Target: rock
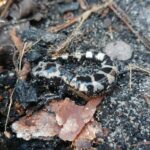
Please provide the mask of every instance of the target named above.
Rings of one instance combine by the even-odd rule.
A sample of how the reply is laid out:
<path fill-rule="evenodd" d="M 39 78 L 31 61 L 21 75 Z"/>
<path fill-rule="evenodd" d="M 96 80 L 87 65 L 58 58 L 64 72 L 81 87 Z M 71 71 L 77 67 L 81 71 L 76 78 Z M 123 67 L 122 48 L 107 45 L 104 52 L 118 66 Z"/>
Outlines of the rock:
<path fill-rule="evenodd" d="M 27 82 L 22 80 L 19 80 L 16 85 L 14 94 L 16 99 L 20 100 L 21 104 L 25 107 L 27 107 L 29 103 L 37 102 L 38 101 L 37 96 L 36 90 Z"/>
<path fill-rule="evenodd" d="M 50 33 L 43 31 L 45 30 L 34 29 L 31 29 L 23 31 L 22 35 L 21 35 L 24 40 L 27 41 L 36 41 L 40 39 L 44 41 L 46 43 L 51 43 L 53 44 L 54 42 L 64 40 L 66 37 L 66 35 L 61 33 Z"/>
<path fill-rule="evenodd" d="M 107 55 L 113 60 L 115 59 L 120 60 L 125 60 L 123 61 L 130 59 L 132 55 L 133 51 L 130 46 L 130 45 L 126 43 L 123 41 L 114 41 L 116 42 L 111 42 L 106 45 L 105 50 L 104 50 Z"/>
<path fill-rule="evenodd" d="M 64 14 L 65 12 L 72 11 L 79 9 L 79 3 L 75 2 L 71 2 L 73 3 L 64 4 L 60 5 L 60 7 L 58 9 L 61 14 Z"/>

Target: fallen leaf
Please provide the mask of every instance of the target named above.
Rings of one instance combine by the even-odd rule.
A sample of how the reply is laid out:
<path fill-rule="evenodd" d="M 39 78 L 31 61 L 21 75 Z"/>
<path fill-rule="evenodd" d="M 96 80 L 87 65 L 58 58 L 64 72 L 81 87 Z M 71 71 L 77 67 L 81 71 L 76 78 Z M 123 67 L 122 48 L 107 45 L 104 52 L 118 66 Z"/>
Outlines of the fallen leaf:
<path fill-rule="evenodd" d="M 83 129 L 75 140 L 73 144 L 73 146 L 74 146 L 78 149 L 90 149 L 92 145 L 92 141 L 98 136 L 98 137 L 103 136 L 103 132 L 102 127 L 100 123 L 96 121 L 90 121 Z"/>
<path fill-rule="evenodd" d="M 92 99 L 84 106 L 79 106 L 77 105 L 72 101 L 68 99 L 66 99 L 63 101 L 62 101 L 55 103 L 51 103 L 51 110 L 55 112 L 56 114 L 56 119 L 58 123 L 58 124 L 63 126 L 61 130 L 60 129 L 59 137 L 64 140 L 73 141 L 81 131 L 85 125 L 87 123 L 92 119 L 94 114 L 96 110 L 96 108 L 101 102 L 103 98 L 104 97 L 99 97 Z"/>
<path fill-rule="evenodd" d="M 13 123 L 12 126 L 12 130 L 17 133 L 17 137 L 20 138 L 22 138 L 26 140 L 35 139 L 45 139 L 45 140 L 56 135 L 58 135 L 59 131 L 60 131 L 60 127 L 58 125 L 56 121 L 55 116 L 53 113 L 46 112 L 42 110 L 38 112 L 29 117 L 26 116 L 21 118 L 20 120 Z"/>
<path fill-rule="evenodd" d="M 15 28 L 13 28 L 10 33 L 11 38 L 13 42 L 18 50 L 19 51 L 23 49 L 24 45 L 24 44 L 19 36 L 18 36 Z"/>

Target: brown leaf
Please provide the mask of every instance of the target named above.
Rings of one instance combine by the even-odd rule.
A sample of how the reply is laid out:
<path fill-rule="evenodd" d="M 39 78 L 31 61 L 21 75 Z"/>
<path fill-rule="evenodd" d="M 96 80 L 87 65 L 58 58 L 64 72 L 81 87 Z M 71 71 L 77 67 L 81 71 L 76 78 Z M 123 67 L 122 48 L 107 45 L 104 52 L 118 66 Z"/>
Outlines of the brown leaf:
<path fill-rule="evenodd" d="M 68 99 L 66 99 L 63 101 L 55 103 L 50 104 L 52 108 L 51 108 L 56 114 L 56 119 L 58 123 L 58 124 L 63 126 L 61 130 L 60 129 L 59 137 L 64 140 L 73 141 L 81 131 L 85 125 L 87 123 L 92 119 L 94 114 L 96 110 L 96 108 L 100 103 L 102 101 L 103 97 L 99 97 L 97 98 L 92 99 L 84 106 L 79 106 L 74 103 L 74 102 Z"/>
<path fill-rule="evenodd" d="M 73 145 L 78 149 L 90 149 L 92 145 L 91 146 L 92 140 L 93 140 L 98 136 L 96 135 L 101 136 L 103 136 L 103 131 L 100 123 L 96 121 L 90 121 L 83 129 L 75 140 Z"/>
<path fill-rule="evenodd" d="M 24 44 L 19 36 L 18 36 L 15 28 L 13 28 L 10 33 L 11 38 L 13 42 L 18 50 L 19 51 L 23 49 Z"/>
<path fill-rule="evenodd" d="M 12 127 L 13 131 L 17 133 L 17 137 L 20 138 L 22 138 L 26 140 L 35 139 L 48 139 L 53 136 L 57 135 L 59 132 L 60 128 L 57 123 L 54 114 L 43 111 L 40 111 L 29 117 L 23 117 L 18 121 L 12 124 Z"/>
<path fill-rule="evenodd" d="M 100 123 L 94 120 L 95 121 L 90 121 L 90 122 L 86 124 L 85 128 L 84 128 L 76 139 L 76 141 L 81 139 L 85 139 L 92 140 L 95 138 L 96 138 L 97 135 L 102 136 L 103 136 L 103 131 L 102 127 Z"/>

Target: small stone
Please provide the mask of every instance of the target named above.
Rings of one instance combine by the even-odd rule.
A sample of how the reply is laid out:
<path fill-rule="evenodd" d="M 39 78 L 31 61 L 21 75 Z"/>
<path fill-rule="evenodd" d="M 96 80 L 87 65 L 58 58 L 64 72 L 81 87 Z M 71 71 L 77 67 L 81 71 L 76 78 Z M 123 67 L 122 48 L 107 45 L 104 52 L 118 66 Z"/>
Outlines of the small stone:
<path fill-rule="evenodd" d="M 15 88 L 14 94 L 16 99 L 19 99 L 21 103 L 25 108 L 27 107 L 29 103 L 37 102 L 38 101 L 37 96 L 37 94 L 35 88 L 27 82 L 22 80 L 18 80 L 18 81 Z"/>
<path fill-rule="evenodd" d="M 75 2 L 71 2 L 73 3 L 63 4 L 58 8 L 60 13 L 63 14 L 66 12 L 70 11 L 74 11 L 78 9 L 79 9 L 79 3 Z"/>
<path fill-rule="evenodd" d="M 108 28 L 111 24 L 111 20 L 108 18 L 107 17 L 104 21 L 104 22 L 103 26 L 104 24 L 104 28 Z"/>
<path fill-rule="evenodd" d="M 123 41 L 114 41 L 116 42 L 111 42 L 106 45 L 105 50 L 104 50 L 109 57 L 113 60 L 115 59 L 122 60 L 127 60 L 131 58 L 133 51 L 131 48 L 131 46 Z"/>

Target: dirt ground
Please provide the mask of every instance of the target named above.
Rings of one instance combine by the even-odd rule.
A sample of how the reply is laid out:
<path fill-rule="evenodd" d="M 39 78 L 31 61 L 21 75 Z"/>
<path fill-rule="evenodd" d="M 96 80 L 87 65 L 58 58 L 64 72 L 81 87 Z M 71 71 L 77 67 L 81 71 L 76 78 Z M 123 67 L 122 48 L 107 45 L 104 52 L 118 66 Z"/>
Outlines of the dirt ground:
<path fill-rule="evenodd" d="M 112 91 L 105 97 L 103 101 L 97 109 L 94 118 L 101 123 L 102 127 L 107 129 L 109 132 L 107 136 L 99 141 L 96 145 L 92 145 L 92 149 L 107 150 L 150 150 L 150 63 L 150 47 L 149 42 L 142 41 L 143 37 L 150 39 L 150 0 L 139 0 L 138 2 L 134 0 L 114 0 L 118 7 L 120 7 L 128 16 L 132 20 L 129 24 L 127 19 L 115 12 L 116 7 L 106 7 L 103 11 L 99 10 L 92 13 L 85 19 L 81 25 L 80 30 L 76 28 L 81 22 L 76 21 L 76 18 L 80 16 L 94 5 L 99 6 L 103 2 L 100 0 L 86 0 L 88 6 L 81 4 L 81 1 L 69 0 L 62 0 L 50 1 L 46 0 L 33 2 L 32 0 L 25 1 L 27 2 L 21 1 L 12 2 L 7 12 L 0 21 L 0 50 L 0 149 L 11 150 L 9 149 L 20 150 L 36 150 L 40 149 L 44 150 L 57 149 L 72 149 L 72 143 L 64 141 L 57 137 L 51 137 L 50 140 L 33 139 L 29 141 L 17 138 L 15 133 L 12 132 L 11 125 L 14 121 L 19 119 L 23 114 L 21 109 L 19 113 L 15 111 L 16 107 L 12 107 L 7 127 L 11 137 L 9 138 L 4 135 L 8 107 L 11 93 L 17 79 L 17 75 L 9 75 L 16 72 L 12 58 L 15 52 L 14 47 L 20 47 L 16 44 L 14 44 L 11 32 L 15 26 L 18 34 L 24 42 L 33 42 L 34 44 L 31 49 L 32 50 L 25 53 L 24 58 L 28 60 L 34 66 L 34 62 L 38 59 L 43 60 L 49 52 L 54 52 L 57 50 L 64 49 L 62 43 L 69 37 L 68 43 L 67 43 L 65 48 L 71 53 L 77 51 L 86 52 L 87 50 L 96 51 L 101 51 L 109 55 L 114 58 L 114 62 L 118 67 L 119 69 L 117 82 Z M 74 23 L 69 22 L 68 28 L 64 25 L 70 18 Z M 51 33 L 58 33 L 55 36 L 47 35 L 48 31 Z M 115 43 L 119 42 L 117 47 L 113 47 L 110 43 Z M 22 105 L 27 108 L 27 102 L 22 101 Z M 131 22 L 132 23 L 133 31 L 130 27 Z M 77 35 L 70 36 L 72 32 Z M 110 46 L 112 49 L 110 54 L 109 52 Z M 131 68 L 129 68 L 129 64 L 133 64 Z M 4 69 L 7 72 L 4 74 Z M 3 12 L 4 8 L 0 10 Z M 37 101 L 33 103 L 38 103 L 38 99 Z"/>

